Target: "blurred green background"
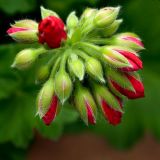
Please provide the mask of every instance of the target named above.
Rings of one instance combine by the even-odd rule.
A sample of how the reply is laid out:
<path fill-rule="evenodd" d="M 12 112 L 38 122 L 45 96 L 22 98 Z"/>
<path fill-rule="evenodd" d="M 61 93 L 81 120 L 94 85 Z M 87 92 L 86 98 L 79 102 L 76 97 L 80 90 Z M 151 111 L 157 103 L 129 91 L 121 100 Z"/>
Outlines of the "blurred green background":
<path fill-rule="evenodd" d="M 86 131 L 90 131 L 105 137 L 112 146 L 122 149 L 130 147 L 134 144 L 147 132 L 151 133 L 159 142 L 160 138 L 160 0 L 6 0 L 0 0 L 0 159 L 11 160 L 19 160 L 24 159 L 29 147 L 31 146 L 36 132 L 38 132 L 45 137 L 55 140 L 64 134 L 75 133 Z M 145 98 L 143 99 L 125 102 L 125 112 L 122 123 L 116 127 L 109 126 L 100 116 L 97 126 L 86 127 L 79 118 L 76 112 L 68 107 L 65 107 L 63 111 L 54 123 L 49 127 L 45 127 L 35 116 L 36 111 L 35 100 L 40 87 L 34 84 L 35 72 L 36 66 L 31 69 L 24 72 L 13 70 L 10 67 L 17 52 L 24 48 L 28 47 L 28 45 L 22 45 L 15 43 L 6 35 L 6 31 L 9 27 L 9 24 L 21 19 L 28 18 L 34 19 L 38 21 L 40 20 L 40 5 L 55 11 L 65 20 L 67 16 L 71 11 L 76 10 L 78 15 L 80 15 L 85 7 L 93 7 L 97 8 L 110 5 L 114 6 L 121 5 L 122 7 L 120 17 L 124 19 L 124 22 L 118 31 L 132 31 L 138 34 L 142 38 L 146 48 L 147 49 L 140 54 L 144 62 L 144 69 L 141 73 L 145 88 Z"/>

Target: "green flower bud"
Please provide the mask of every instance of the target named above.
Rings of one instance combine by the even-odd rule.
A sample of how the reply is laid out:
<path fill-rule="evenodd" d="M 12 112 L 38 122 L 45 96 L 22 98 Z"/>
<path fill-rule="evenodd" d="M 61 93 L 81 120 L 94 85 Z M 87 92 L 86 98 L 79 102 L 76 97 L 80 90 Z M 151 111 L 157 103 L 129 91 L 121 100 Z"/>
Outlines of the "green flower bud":
<path fill-rule="evenodd" d="M 75 11 L 74 11 L 70 13 L 67 19 L 67 26 L 69 29 L 73 29 L 73 28 L 77 27 L 78 23 L 78 18 L 75 14 Z"/>
<path fill-rule="evenodd" d="M 13 68 L 24 69 L 28 68 L 29 67 L 30 67 L 37 58 L 39 54 L 38 55 L 35 49 L 25 49 L 21 51 L 16 55 L 16 56 L 14 61 L 12 65 Z"/>
<path fill-rule="evenodd" d="M 87 125 L 89 124 L 87 123 L 94 124 L 96 123 L 97 110 L 96 105 L 92 96 L 90 92 L 85 88 L 79 85 L 76 89 L 74 95 L 74 100 L 75 106 L 80 114 L 80 115 L 82 119 L 85 123 Z"/>
<path fill-rule="evenodd" d="M 72 82 L 68 74 L 69 73 L 67 73 L 64 71 L 60 70 L 56 75 L 55 77 L 55 81 L 54 86 L 55 84 L 55 90 L 56 94 L 59 98 L 62 104 L 69 98 L 72 92 Z"/>
<path fill-rule="evenodd" d="M 38 69 L 38 71 L 36 77 L 36 82 L 37 84 L 42 83 L 46 81 L 50 74 L 50 67 L 48 65 L 44 65 L 42 66 Z"/>
<path fill-rule="evenodd" d="M 95 25 L 98 27 L 103 28 L 108 26 L 112 24 L 116 19 L 120 9 L 120 7 L 115 7 L 117 8 L 111 7 L 106 7 L 101 9 L 100 9 L 95 16 L 94 21 Z"/>
<path fill-rule="evenodd" d="M 82 20 L 90 19 L 93 15 L 94 16 L 97 11 L 97 9 L 96 9 L 89 8 L 85 9 L 81 17 L 81 21 Z"/>
<path fill-rule="evenodd" d="M 103 29 L 101 29 L 99 33 L 104 37 L 108 37 L 114 34 L 118 29 L 120 25 L 123 21 L 122 19 L 118 19 L 120 20 L 115 20 L 111 25 Z"/>
<path fill-rule="evenodd" d="M 104 83 L 105 81 L 103 77 L 103 70 L 100 62 L 97 60 L 93 58 L 88 58 L 86 61 L 85 68 L 86 66 L 86 71 L 90 76 L 99 81 Z"/>
<path fill-rule="evenodd" d="M 69 59 L 68 61 L 68 65 L 69 69 L 79 80 L 83 80 L 85 72 L 85 68 L 83 63 L 82 60 L 79 59 L 77 55 L 72 54 Z"/>
<path fill-rule="evenodd" d="M 46 9 L 42 6 L 40 7 L 41 11 L 41 15 L 42 19 L 47 18 L 45 17 L 52 16 L 59 17 L 57 13 L 51 10 L 47 9 Z"/>

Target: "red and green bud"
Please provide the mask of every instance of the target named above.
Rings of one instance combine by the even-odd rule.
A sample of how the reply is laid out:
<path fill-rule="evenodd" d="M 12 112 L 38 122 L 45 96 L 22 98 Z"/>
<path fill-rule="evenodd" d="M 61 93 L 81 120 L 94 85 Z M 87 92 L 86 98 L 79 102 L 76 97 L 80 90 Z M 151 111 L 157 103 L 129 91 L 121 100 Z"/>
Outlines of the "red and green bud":
<path fill-rule="evenodd" d="M 85 88 L 79 85 L 76 89 L 74 95 L 74 100 L 75 106 L 77 109 L 82 119 L 85 123 L 86 125 L 91 124 L 95 124 L 96 122 L 97 110 L 96 105 L 92 96 L 88 89 Z"/>
<path fill-rule="evenodd" d="M 68 73 L 64 71 L 60 70 L 61 71 L 58 71 L 55 77 L 55 83 L 54 83 L 56 95 L 58 96 L 62 104 L 64 104 L 64 103 L 70 96 L 72 92 L 72 82 Z"/>
<path fill-rule="evenodd" d="M 118 45 L 131 48 L 132 49 L 138 51 L 144 49 L 144 46 L 140 38 L 136 34 L 127 32 L 128 33 L 123 33 L 115 35 L 112 39 L 111 41 L 113 43 L 111 44 Z"/>
<path fill-rule="evenodd" d="M 128 72 L 122 72 L 110 69 L 109 71 L 108 69 L 107 75 L 108 83 L 112 91 L 119 96 L 119 95 L 121 96 L 123 95 L 129 98 L 130 99 L 134 99 L 144 97 L 144 87 L 142 82 L 138 73 L 134 72 L 126 73 Z"/>
<path fill-rule="evenodd" d="M 103 36 L 101 37 L 108 37 L 113 35 L 118 29 L 120 25 L 123 21 L 122 19 L 118 19 L 120 20 L 115 20 L 111 25 L 105 28 L 101 29 L 99 33 Z"/>
<path fill-rule="evenodd" d="M 39 93 L 37 101 L 38 107 L 38 111 L 37 113 L 46 125 L 50 125 L 51 122 L 55 119 L 59 109 L 59 102 L 58 98 L 55 93 L 54 86 L 54 80 L 50 79 L 49 79 L 43 86 Z"/>
<path fill-rule="evenodd" d="M 50 67 L 48 65 L 44 65 L 39 68 L 38 69 L 36 77 L 36 82 L 37 84 L 45 82 L 48 78 L 50 74 Z"/>
<path fill-rule="evenodd" d="M 7 34 L 12 37 L 15 41 L 25 43 L 30 43 L 37 42 L 38 40 L 38 35 L 37 37 L 38 29 L 38 25 L 35 21 L 26 19 L 27 20 L 24 20 L 16 21 L 15 24 L 11 25 L 11 29 L 10 27 L 7 31 Z"/>
<path fill-rule="evenodd" d="M 100 9 L 96 14 L 94 20 L 95 27 L 96 26 L 100 28 L 104 28 L 107 27 L 113 23 L 116 19 L 119 13 L 120 7 L 114 7 L 116 8 L 112 7 L 107 7 Z"/>
<path fill-rule="evenodd" d="M 121 122 L 122 114 L 123 114 L 122 107 L 122 103 L 120 99 L 121 98 L 119 98 L 115 96 L 109 91 L 107 87 L 106 87 L 98 84 L 94 84 L 94 94 L 96 98 L 97 102 L 99 105 L 102 111 L 104 116 L 109 123 L 113 125 L 117 125 L 118 124 Z"/>
<path fill-rule="evenodd" d="M 130 49 L 124 47 L 116 46 L 105 46 L 107 47 L 103 47 L 102 50 L 103 55 L 108 64 L 109 64 L 114 67 L 121 69 L 123 71 L 135 71 L 139 70 L 143 68 L 143 66 L 142 62 L 138 56 L 138 54 L 134 51 Z"/>
<path fill-rule="evenodd" d="M 82 60 L 81 61 L 79 57 L 78 59 L 78 56 L 73 54 L 73 56 L 72 54 L 68 60 L 68 65 L 69 69 L 71 72 L 72 73 L 76 76 L 74 77 L 77 77 L 80 81 L 83 80 L 85 72 L 85 68 L 84 64 Z"/>
<path fill-rule="evenodd" d="M 47 9 L 46 9 L 42 6 L 40 7 L 41 11 L 41 15 L 42 19 L 43 19 L 50 16 L 54 16 L 59 18 L 58 14 L 55 12 L 51 10 Z"/>
<path fill-rule="evenodd" d="M 103 77 L 103 71 L 102 66 L 100 62 L 94 58 L 91 58 L 91 57 L 87 59 L 85 64 L 86 70 L 87 73 L 96 80 L 97 80 L 104 83 L 105 81 Z"/>

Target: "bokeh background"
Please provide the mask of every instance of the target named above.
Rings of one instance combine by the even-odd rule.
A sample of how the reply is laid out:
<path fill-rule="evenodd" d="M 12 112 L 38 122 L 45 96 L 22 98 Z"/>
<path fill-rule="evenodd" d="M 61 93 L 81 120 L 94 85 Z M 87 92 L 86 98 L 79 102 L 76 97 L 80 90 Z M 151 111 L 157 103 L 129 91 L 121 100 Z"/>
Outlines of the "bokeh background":
<path fill-rule="evenodd" d="M 135 159 L 132 157 L 141 157 L 142 153 L 137 151 L 130 155 L 130 158 L 125 158 L 131 150 L 141 142 L 141 149 L 149 153 L 149 157 L 143 159 L 148 160 L 152 159 L 156 160 L 160 159 L 158 152 L 160 153 L 160 65 L 160 0 L 0 0 L 0 160 L 17 160 L 30 159 L 39 160 L 44 159 L 61 160 L 65 159 L 88 160 L 112 160 L 122 157 L 118 154 L 123 150 L 122 160 Z M 14 20 L 18 20 L 26 18 L 30 18 L 39 21 L 40 19 L 40 5 L 55 11 L 65 20 L 67 16 L 71 11 L 75 10 L 79 16 L 86 7 L 92 7 L 99 8 L 105 6 L 113 6 L 122 5 L 120 17 L 124 19 L 124 23 L 120 27 L 119 31 L 132 31 L 138 34 L 142 38 L 146 48 L 141 54 L 144 64 L 144 69 L 141 73 L 145 88 L 145 98 L 137 100 L 125 102 L 125 112 L 122 123 L 116 127 L 109 126 L 101 116 L 96 126 L 86 127 L 80 119 L 75 111 L 70 107 L 65 107 L 54 123 L 49 127 L 44 126 L 36 116 L 35 118 L 36 109 L 35 102 L 36 96 L 41 86 L 36 86 L 34 82 L 36 65 L 31 69 L 24 72 L 11 69 L 10 66 L 17 52 L 29 46 L 15 43 L 6 35 L 6 31 L 9 27 L 9 24 L 14 22 Z M 148 152 L 151 150 L 157 150 L 157 152 Z M 142 138 L 147 135 L 147 138 Z"/>

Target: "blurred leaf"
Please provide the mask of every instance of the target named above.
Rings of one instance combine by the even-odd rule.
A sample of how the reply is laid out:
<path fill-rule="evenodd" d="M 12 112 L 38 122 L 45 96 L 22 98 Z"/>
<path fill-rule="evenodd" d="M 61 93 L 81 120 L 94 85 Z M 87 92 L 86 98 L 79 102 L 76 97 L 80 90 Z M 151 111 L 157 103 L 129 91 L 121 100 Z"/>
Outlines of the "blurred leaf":
<path fill-rule="evenodd" d="M 1 128 L 0 137 L 0 142 L 2 143 L 10 141 L 15 145 L 18 147 L 26 147 L 33 136 L 33 130 L 32 130 L 34 126 L 34 115 L 35 111 L 34 106 L 34 99 L 32 95 L 28 95 L 18 90 L 17 91 L 17 92 L 8 99 L 0 102 L 0 124 Z"/>
<path fill-rule="evenodd" d="M 13 14 L 17 12 L 21 12 L 24 13 L 30 11 L 34 9 L 36 5 L 36 0 L 6 0 L 8 1 L 4 0 L 0 0 L 0 9 L 1 9 L 8 14 Z"/>

